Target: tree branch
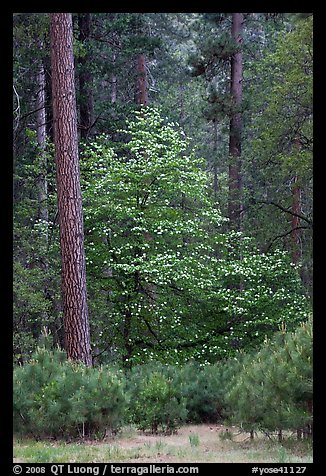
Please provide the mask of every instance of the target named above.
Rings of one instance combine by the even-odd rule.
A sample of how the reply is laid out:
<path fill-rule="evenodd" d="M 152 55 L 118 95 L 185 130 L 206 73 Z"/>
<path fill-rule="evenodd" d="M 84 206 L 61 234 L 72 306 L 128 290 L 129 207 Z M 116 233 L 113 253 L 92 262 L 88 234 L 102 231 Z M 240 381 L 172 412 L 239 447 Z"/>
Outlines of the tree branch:
<path fill-rule="evenodd" d="M 312 229 L 313 226 L 313 221 L 306 217 L 306 216 L 299 214 L 296 213 L 291 210 L 286 208 L 279 204 L 273 201 L 257 200 L 254 199 L 255 202 L 258 203 L 270 205 L 272 205 L 278 208 L 282 211 L 290 214 L 299 218 L 309 224 Z"/>
<path fill-rule="evenodd" d="M 275 236 L 268 246 L 266 250 L 266 251 L 270 251 L 269 250 L 273 244 L 277 239 L 283 238 L 287 236 L 293 232 L 297 230 L 304 229 L 310 229 L 310 227 L 306 226 L 300 226 L 293 228 L 287 232 L 283 234 Z"/>

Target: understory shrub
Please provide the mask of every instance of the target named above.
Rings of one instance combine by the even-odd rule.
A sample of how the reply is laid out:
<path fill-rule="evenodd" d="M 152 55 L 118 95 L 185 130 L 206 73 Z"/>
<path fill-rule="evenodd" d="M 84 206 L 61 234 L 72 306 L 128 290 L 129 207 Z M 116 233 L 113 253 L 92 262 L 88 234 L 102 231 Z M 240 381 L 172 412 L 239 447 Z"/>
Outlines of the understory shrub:
<path fill-rule="evenodd" d="M 132 370 L 128 376 L 130 396 L 130 404 L 129 409 L 131 421 L 137 425 L 140 430 L 151 430 L 154 434 L 159 431 L 170 432 L 179 427 L 181 423 L 185 421 L 187 416 L 186 400 L 181 393 L 180 388 L 176 383 L 175 375 L 177 368 L 158 363 L 139 366 Z"/>
<path fill-rule="evenodd" d="M 223 396 L 224 390 L 221 378 L 221 365 L 217 364 L 204 366 L 200 366 L 195 362 L 186 364 L 177 371 L 175 379 L 176 385 L 180 387 L 181 394 L 186 399 L 186 407 L 188 412 L 187 421 L 194 423 L 209 422 L 215 422 L 222 419 L 223 405 Z"/>
<path fill-rule="evenodd" d="M 295 332 L 280 332 L 270 341 L 265 344 L 258 353 L 248 355 L 244 358 L 238 371 L 231 380 L 225 398 L 231 420 L 245 429 L 250 430 L 260 429 L 268 431 L 296 430 L 306 435 L 312 435 L 312 343 L 313 339 L 311 319 L 307 323 L 301 324 Z"/>
<path fill-rule="evenodd" d="M 67 361 L 65 353 L 60 351 L 50 352 L 44 349 L 39 349 L 33 356 L 31 362 L 14 370 L 13 404 L 14 432 L 22 434 L 31 434 L 35 436 L 62 436 L 66 437 L 89 436 L 94 436 L 103 431 L 117 431 L 122 423 L 126 406 L 126 396 L 122 380 L 117 373 L 107 367 L 93 368 L 88 368 L 81 364 Z"/>
<path fill-rule="evenodd" d="M 16 433 L 44 436 L 93 436 L 107 431 L 116 432 L 125 420 L 143 430 L 172 432 L 185 422 L 193 423 L 227 421 L 253 433 L 254 430 L 272 431 L 295 430 L 301 435 L 312 435 L 312 321 L 308 320 L 294 332 L 281 331 L 271 340 L 267 340 L 259 351 L 246 354 L 239 351 L 237 357 L 211 365 L 201 366 L 195 362 L 175 366 L 154 362 L 134 367 L 126 374 L 108 367 L 88 368 L 83 365 L 67 361 L 65 354 L 59 351 L 51 352 L 40 348 L 30 363 L 14 368 L 14 429 Z"/>
<path fill-rule="evenodd" d="M 212 423 L 223 420 L 226 413 L 225 394 L 230 380 L 240 366 L 241 358 L 209 365 L 202 366 L 195 362 L 190 362 L 182 366 L 175 366 L 154 362 L 134 367 L 127 377 L 127 386 L 130 397 L 129 416 L 130 422 L 137 424 L 140 429 L 149 429 L 155 432 L 159 428 L 168 431 L 175 429 L 183 422 L 196 423 L 208 422 Z"/>

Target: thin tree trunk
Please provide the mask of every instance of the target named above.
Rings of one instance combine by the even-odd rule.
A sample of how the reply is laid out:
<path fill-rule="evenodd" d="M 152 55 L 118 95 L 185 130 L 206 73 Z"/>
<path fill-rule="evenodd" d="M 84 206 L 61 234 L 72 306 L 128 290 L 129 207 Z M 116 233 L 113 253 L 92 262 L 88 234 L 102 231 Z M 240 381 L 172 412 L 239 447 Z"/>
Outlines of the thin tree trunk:
<path fill-rule="evenodd" d="M 48 223 L 49 219 L 48 206 L 48 194 L 47 171 L 46 144 L 46 120 L 45 97 L 45 74 L 43 62 L 41 60 L 36 76 L 37 93 L 36 98 L 36 124 L 37 132 L 38 154 L 38 177 L 37 181 L 38 199 L 38 217 L 42 222 L 43 231 L 42 238 L 42 245 L 41 258 L 38 265 L 43 272 L 44 279 L 43 292 L 44 297 L 48 297 L 48 261 L 47 256 L 49 236 L 48 235 Z M 46 326 L 48 321 L 48 314 L 45 310 L 41 315 L 43 325 Z M 38 47 L 42 48 L 42 44 L 40 42 Z"/>
<path fill-rule="evenodd" d="M 141 106 L 146 106 L 148 102 L 147 80 L 146 75 L 146 60 L 144 54 L 140 54 L 137 59 L 136 95 L 135 93 L 136 103 Z M 129 339 L 132 327 L 132 315 L 128 308 L 125 314 L 123 333 L 125 351 L 122 357 L 123 368 L 131 368 L 131 363 L 130 358 L 132 357 L 133 347 Z M 139 272 L 136 271 L 134 275 L 135 281 L 135 286 L 138 292 L 145 292 L 148 298 L 148 303 L 153 306 L 155 302 L 155 287 L 150 284 L 144 284 L 142 289 L 140 285 L 140 279 Z M 145 241 L 151 241 L 153 238 L 149 233 L 145 232 L 143 235 Z M 140 206 L 139 197 L 137 200 L 137 205 Z"/>
<path fill-rule="evenodd" d="M 37 128 L 37 141 L 39 149 L 39 174 L 37 182 L 38 196 L 38 203 L 39 207 L 38 216 L 43 222 L 44 226 L 46 226 L 46 234 L 45 238 L 47 243 L 48 237 L 48 232 L 47 228 L 48 220 L 48 206 L 47 201 L 48 197 L 47 182 L 47 161 L 45 152 L 46 146 L 46 122 L 45 99 L 45 75 L 43 63 L 40 63 L 36 76 L 37 90 L 36 104 L 37 114 L 36 118 Z"/>
<path fill-rule="evenodd" d="M 217 161 L 218 141 L 219 136 L 218 135 L 218 125 L 216 121 L 213 122 L 214 132 L 213 155 L 213 189 L 214 203 L 217 203 L 218 187 L 218 174 Z"/>
<path fill-rule="evenodd" d="M 137 104 L 142 105 L 147 105 L 148 103 L 148 89 L 147 80 L 146 63 L 146 59 L 144 54 L 140 54 L 137 58 L 137 83 L 136 88 L 137 86 L 136 92 Z"/>
<path fill-rule="evenodd" d="M 112 74 L 111 79 L 111 104 L 115 104 L 117 100 L 117 78 L 115 74 Z M 116 54 L 114 53 L 112 58 L 112 62 L 113 66 L 115 66 L 116 60 Z"/>
<path fill-rule="evenodd" d="M 84 362 L 88 366 L 92 365 L 88 316 L 84 246 L 84 237 L 78 149 L 77 122 L 74 69 L 72 22 L 72 15 L 68 13 L 50 13 L 50 19 L 53 108 L 54 130 L 56 157 L 58 205 L 60 228 L 60 238 L 62 269 L 62 281 L 65 337 L 65 346 L 68 358 Z"/>
<path fill-rule="evenodd" d="M 291 236 L 292 240 L 292 262 L 297 265 L 301 260 L 302 256 L 301 245 L 301 230 L 299 229 L 300 225 L 300 220 L 299 216 L 295 216 L 301 214 L 301 189 L 298 183 L 299 179 L 297 174 L 292 177 L 293 184 L 292 187 L 292 203 L 291 210 L 293 214 L 292 216 L 291 223 L 292 232 Z M 300 143 L 299 139 L 295 139 L 293 145 L 295 152 L 300 152 Z"/>
<path fill-rule="evenodd" d="M 90 71 L 91 58 L 90 57 L 89 51 L 87 51 L 91 28 L 91 13 L 78 13 L 79 38 L 86 48 L 86 54 L 79 57 L 79 66 L 80 64 L 79 79 L 80 105 L 80 128 L 81 138 L 86 138 L 90 136 L 90 132 L 94 121 L 94 102 L 93 98 L 92 75 Z"/>
<path fill-rule="evenodd" d="M 179 122 L 182 129 L 184 132 L 185 114 L 184 100 L 185 92 L 185 86 L 184 84 L 180 84 L 179 87 L 179 110 L 180 108 L 179 117 Z"/>
<path fill-rule="evenodd" d="M 148 103 L 148 89 L 146 67 L 146 59 L 144 54 L 140 54 L 137 59 L 137 69 L 138 73 L 137 80 L 137 102 L 139 105 L 146 106 Z M 147 285 L 145 291 L 149 299 L 149 303 L 152 307 L 155 303 L 156 299 L 155 285 Z M 151 241 L 153 238 L 150 233 L 144 233 L 144 237 L 146 241 Z"/>
<path fill-rule="evenodd" d="M 300 217 L 293 215 L 291 220 L 292 234 L 292 262 L 297 265 L 301 260 L 302 256 L 301 247 L 301 230 L 297 228 L 300 226 Z M 293 178 L 292 197 L 292 212 L 296 214 L 301 214 L 301 189 L 298 183 L 298 177 L 296 174 Z"/>
<path fill-rule="evenodd" d="M 124 369 L 131 369 L 132 365 L 131 360 L 133 349 L 133 347 L 129 339 L 130 339 L 132 320 L 132 315 L 129 309 L 128 309 L 125 314 L 124 324 L 123 329 L 124 347 L 125 347 L 122 357 L 122 365 Z"/>
<path fill-rule="evenodd" d="M 53 111 L 51 106 L 53 102 L 52 97 L 52 88 L 51 65 L 51 58 L 45 58 L 43 63 L 45 74 L 45 97 L 47 101 L 46 116 L 47 119 L 46 124 L 46 134 L 50 142 L 54 143 L 53 116 Z"/>
<path fill-rule="evenodd" d="M 237 231 L 241 231 L 242 194 L 241 171 L 241 145 L 242 123 L 242 115 L 240 109 L 242 101 L 242 52 L 238 51 L 231 57 L 231 95 L 233 99 L 233 105 L 235 109 L 231 116 L 230 123 L 229 152 L 229 194 L 228 213 L 230 221 L 230 228 Z M 240 47 L 242 41 L 243 17 L 243 13 L 232 13 L 232 37 Z"/>

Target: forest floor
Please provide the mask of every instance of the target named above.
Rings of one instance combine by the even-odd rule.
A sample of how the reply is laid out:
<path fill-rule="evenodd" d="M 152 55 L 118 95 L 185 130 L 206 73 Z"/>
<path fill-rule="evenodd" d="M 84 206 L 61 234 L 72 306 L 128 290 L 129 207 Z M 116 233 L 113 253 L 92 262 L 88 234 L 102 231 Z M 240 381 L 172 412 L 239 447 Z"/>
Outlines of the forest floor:
<path fill-rule="evenodd" d="M 312 450 L 311 445 L 304 441 L 297 441 L 293 438 L 287 438 L 281 443 L 273 441 L 261 434 L 256 435 L 255 440 L 250 440 L 247 433 L 240 433 L 238 429 L 233 427 L 227 427 L 233 435 L 232 440 L 223 440 L 218 436 L 227 430 L 225 426 L 213 424 L 202 424 L 198 425 L 187 425 L 180 428 L 176 434 L 168 435 L 155 435 L 139 432 L 131 427 L 127 427 L 117 436 L 99 441 L 89 440 L 83 440 L 71 442 L 47 440 L 37 441 L 30 439 L 14 439 L 14 463 L 98 463 L 105 462 L 148 463 L 241 463 L 312 463 Z"/>

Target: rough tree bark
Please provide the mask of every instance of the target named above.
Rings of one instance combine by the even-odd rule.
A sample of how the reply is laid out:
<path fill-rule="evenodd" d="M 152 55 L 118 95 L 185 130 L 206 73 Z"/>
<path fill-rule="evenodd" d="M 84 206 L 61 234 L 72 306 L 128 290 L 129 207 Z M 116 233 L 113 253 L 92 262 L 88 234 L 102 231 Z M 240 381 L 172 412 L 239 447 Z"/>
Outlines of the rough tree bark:
<path fill-rule="evenodd" d="M 65 346 L 68 358 L 84 362 L 88 366 L 92 366 L 86 285 L 86 273 L 84 249 L 84 236 L 78 150 L 77 121 L 74 73 L 73 41 L 72 28 L 72 15 L 68 13 L 50 13 L 52 85 L 54 132 L 56 157 L 58 206 L 60 229 L 60 238 L 62 269 L 62 282 L 65 338 Z"/>
<path fill-rule="evenodd" d="M 231 62 L 231 95 L 233 99 L 233 104 L 236 110 L 231 114 L 230 125 L 229 150 L 229 189 L 228 212 L 230 223 L 230 228 L 237 231 L 241 230 L 242 197 L 241 164 L 241 145 L 242 123 L 242 115 L 240 110 L 242 101 L 242 53 L 240 49 L 232 55 Z M 232 36 L 235 41 L 240 47 L 242 42 L 243 20 L 243 13 L 232 13 Z"/>

